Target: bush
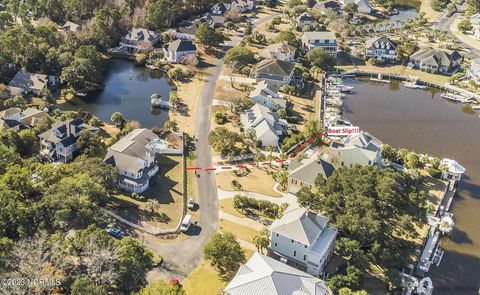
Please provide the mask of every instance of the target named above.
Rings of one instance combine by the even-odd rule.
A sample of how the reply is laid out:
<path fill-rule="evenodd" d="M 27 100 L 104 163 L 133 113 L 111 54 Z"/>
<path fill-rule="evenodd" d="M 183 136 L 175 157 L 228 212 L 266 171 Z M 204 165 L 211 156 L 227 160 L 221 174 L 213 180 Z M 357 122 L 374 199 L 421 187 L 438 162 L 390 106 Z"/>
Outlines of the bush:
<path fill-rule="evenodd" d="M 216 112 L 215 115 L 215 120 L 217 124 L 224 124 L 226 120 L 226 116 L 225 114 L 220 112 Z"/>
<path fill-rule="evenodd" d="M 260 212 L 266 216 L 272 218 L 276 218 L 283 213 L 288 205 L 282 205 L 281 207 L 276 204 L 269 201 L 263 200 L 257 200 L 253 198 L 239 195 L 235 195 L 233 202 L 235 208 L 243 211 L 245 210 L 252 209 L 256 210 Z"/>
<path fill-rule="evenodd" d="M 427 171 L 430 176 L 434 178 L 440 178 L 442 173 L 441 172 L 441 171 L 432 167 L 427 168 Z"/>
<path fill-rule="evenodd" d="M 231 183 L 232 187 L 236 190 L 240 190 L 242 189 L 242 185 L 236 180 L 232 180 Z"/>

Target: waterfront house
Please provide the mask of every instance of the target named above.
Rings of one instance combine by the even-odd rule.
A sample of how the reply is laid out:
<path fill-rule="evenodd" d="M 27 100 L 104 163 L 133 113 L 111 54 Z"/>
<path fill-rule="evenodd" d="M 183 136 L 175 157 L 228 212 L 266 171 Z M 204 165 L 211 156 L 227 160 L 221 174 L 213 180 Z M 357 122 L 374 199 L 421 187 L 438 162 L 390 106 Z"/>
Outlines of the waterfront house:
<path fill-rule="evenodd" d="M 445 179 L 451 181 L 457 181 L 461 180 L 462 175 L 465 173 L 466 169 L 456 161 L 451 159 L 445 158 L 443 159 L 442 159 L 441 163 L 446 166 L 446 169 L 443 171 L 442 176 Z"/>
<path fill-rule="evenodd" d="M 284 119 L 280 119 L 277 113 L 271 111 L 265 106 L 256 103 L 253 107 L 240 115 L 240 121 L 245 132 L 251 128 L 255 130 L 256 137 L 261 143 L 262 147 L 269 146 L 278 146 L 279 139 L 285 134 L 288 127 L 288 123 Z"/>
<path fill-rule="evenodd" d="M 235 276 L 225 288 L 223 292 L 224 295 L 245 295 L 249 294 L 282 295 L 331 295 L 333 294 L 324 281 L 269 257 L 256 252 L 245 264 L 241 265 Z"/>
<path fill-rule="evenodd" d="M 268 83 L 264 81 L 260 81 L 253 91 L 252 90 L 249 96 L 251 100 L 252 100 L 256 103 L 266 107 L 272 111 L 276 111 L 280 109 L 285 109 L 287 100 L 283 98 L 281 94 L 278 93 L 278 87 L 274 85 Z"/>
<path fill-rule="evenodd" d="M 336 38 L 334 33 L 329 31 L 325 31 L 321 32 L 306 32 L 302 34 L 301 39 L 302 44 L 304 52 L 307 52 L 314 48 L 323 48 L 326 52 L 331 53 L 335 58 L 337 53 L 337 43 Z"/>
<path fill-rule="evenodd" d="M 150 50 L 154 47 L 155 44 L 159 42 L 161 38 L 160 34 L 150 30 L 143 28 L 132 28 L 128 33 L 128 34 L 124 36 L 120 42 L 120 47 L 122 51 L 128 54 L 134 54 L 138 52 L 142 52 Z"/>
<path fill-rule="evenodd" d="M 306 26 L 307 26 L 311 25 L 315 23 L 315 20 L 309 13 L 305 12 L 301 14 L 296 18 L 296 24 L 297 28 L 301 30 Z"/>
<path fill-rule="evenodd" d="M 334 140 L 326 152 L 327 160 L 336 167 L 346 167 L 351 168 L 355 165 L 368 166 L 376 165 L 377 166 L 381 166 L 382 159 L 381 156 L 383 148 L 383 143 L 379 140 L 367 132 L 361 132 L 361 133 L 349 135 L 338 142 Z"/>
<path fill-rule="evenodd" d="M 341 7 L 338 1 L 331 0 L 327 0 L 327 1 L 318 2 L 312 7 L 312 11 L 322 13 L 320 14 L 325 15 L 328 11 L 329 10 L 333 10 L 331 11 L 337 12 L 341 10 Z"/>
<path fill-rule="evenodd" d="M 81 27 L 77 24 L 69 21 L 66 21 L 64 25 L 62 26 L 62 30 L 66 33 L 75 33 L 79 32 Z"/>
<path fill-rule="evenodd" d="M 42 90 L 47 89 L 53 89 L 59 83 L 59 79 L 55 76 L 36 73 L 32 73 L 23 71 L 19 71 L 15 75 L 10 82 L 8 86 L 8 90 L 10 91 L 10 95 L 22 95 L 26 94 L 31 93 L 35 95 L 39 95 Z"/>
<path fill-rule="evenodd" d="M 105 163 L 112 165 L 118 168 L 119 177 L 118 178 L 118 187 L 130 192 L 143 193 L 149 186 L 149 180 L 158 172 L 159 168 L 155 163 L 155 156 L 159 151 L 159 146 L 164 143 L 157 135 L 150 130 L 146 129 L 135 129 L 110 147 L 108 149 L 107 154 L 104 159 Z"/>
<path fill-rule="evenodd" d="M 295 194 L 303 187 L 311 189 L 314 185 L 315 181 L 318 177 L 322 177 L 325 179 L 331 176 L 334 171 L 334 166 L 326 161 L 320 158 L 320 154 L 318 151 L 309 149 L 300 155 L 290 161 L 288 172 L 288 192 Z"/>
<path fill-rule="evenodd" d="M 290 45 L 285 41 L 277 43 L 268 46 L 268 51 L 271 57 L 272 58 L 284 61 L 291 62 L 295 61 L 296 48 Z"/>
<path fill-rule="evenodd" d="M 455 50 L 427 49 L 422 49 L 411 55 L 409 65 L 420 69 L 425 71 L 447 73 L 451 73 L 461 65 L 463 61 L 463 55 Z"/>
<path fill-rule="evenodd" d="M 480 85 L 480 58 L 479 58 L 472 60 L 471 64 L 467 71 L 467 74 L 471 80 Z"/>
<path fill-rule="evenodd" d="M 343 6 L 344 8 L 347 4 L 352 3 L 356 4 L 358 8 L 357 7 L 357 12 L 365 14 L 371 14 L 371 13 L 373 9 L 371 3 L 368 1 L 370 0 L 344 0 L 343 2 Z"/>
<path fill-rule="evenodd" d="M 307 273 L 317 277 L 325 275 L 325 268 L 332 256 L 334 251 L 336 237 L 338 232 L 336 228 L 327 227 L 329 219 L 324 216 L 316 214 L 304 208 L 297 207 L 293 205 L 286 210 L 281 218 L 274 221 L 269 228 L 271 241 L 269 251 L 273 257 L 277 257 L 292 266 L 305 270 Z"/>
<path fill-rule="evenodd" d="M 270 83 L 272 83 L 278 86 L 282 86 L 291 82 L 293 77 L 294 71 L 295 63 L 280 60 L 276 59 L 266 59 L 259 62 L 256 66 L 256 80 L 259 81 L 264 80 Z"/>
<path fill-rule="evenodd" d="M 190 40 L 184 40 L 178 39 L 176 40 L 164 45 L 164 49 L 163 47 L 165 57 L 169 62 L 174 63 L 181 63 L 187 56 L 196 55 L 197 52 L 196 47 Z"/>
<path fill-rule="evenodd" d="M 374 58 L 380 60 L 396 60 L 396 49 L 397 45 L 390 39 L 386 37 L 382 36 L 380 37 L 376 37 L 370 38 L 366 41 L 365 50 L 365 54 L 366 58 Z"/>
<path fill-rule="evenodd" d="M 41 153 L 53 161 L 58 161 L 67 162 L 73 159 L 76 148 L 76 142 L 82 130 L 98 130 L 98 129 L 87 124 L 80 118 L 76 118 L 60 122 L 57 122 L 52 125 L 50 129 L 39 135 L 41 147 Z"/>
<path fill-rule="evenodd" d="M 50 116 L 47 113 L 34 108 L 28 108 L 24 110 L 15 107 L 4 110 L 0 112 L 0 130 L 13 128 L 11 129 L 18 130 L 30 129 L 34 127 L 42 120 Z"/>

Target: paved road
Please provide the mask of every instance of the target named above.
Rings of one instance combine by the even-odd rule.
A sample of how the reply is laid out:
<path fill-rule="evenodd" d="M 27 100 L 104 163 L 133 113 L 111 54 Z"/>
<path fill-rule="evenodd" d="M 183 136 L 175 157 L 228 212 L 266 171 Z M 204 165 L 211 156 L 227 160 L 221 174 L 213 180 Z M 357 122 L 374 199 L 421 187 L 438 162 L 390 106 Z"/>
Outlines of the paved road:
<path fill-rule="evenodd" d="M 148 277 L 149 281 L 164 279 L 168 280 L 174 277 L 178 278 L 182 280 L 199 265 L 203 257 L 203 247 L 217 230 L 218 218 L 218 200 L 214 174 L 209 172 L 201 171 L 197 182 L 198 186 L 200 218 L 197 222 L 197 226 L 192 231 L 192 235 L 186 240 L 178 242 L 166 243 L 160 239 L 155 237 L 147 236 L 143 239 L 143 244 L 149 248 L 159 253 L 164 259 L 164 263 L 167 267 L 161 267 L 150 272 Z M 227 49 L 238 45 L 241 40 L 239 37 L 233 37 L 216 60 L 213 68 L 207 76 L 199 99 L 196 117 L 196 125 L 195 138 L 199 140 L 196 143 L 196 156 L 197 166 L 202 167 L 212 167 L 212 161 L 211 150 L 207 140 L 209 132 L 211 128 L 210 114 L 215 92 L 216 84 L 223 68 L 223 54 Z M 253 28 L 271 19 L 278 13 L 257 20 L 253 22 Z"/>

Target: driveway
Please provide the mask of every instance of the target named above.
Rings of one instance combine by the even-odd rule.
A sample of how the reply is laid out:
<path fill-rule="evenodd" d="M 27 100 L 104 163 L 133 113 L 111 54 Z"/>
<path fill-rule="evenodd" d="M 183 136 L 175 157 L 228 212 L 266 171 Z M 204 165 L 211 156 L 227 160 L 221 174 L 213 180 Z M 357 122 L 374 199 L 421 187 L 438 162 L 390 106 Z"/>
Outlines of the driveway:
<path fill-rule="evenodd" d="M 161 255 L 164 260 L 164 266 L 151 271 L 148 275 L 148 281 L 154 281 L 160 279 L 164 279 L 168 280 L 174 277 L 182 280 L 188 276 L 200 263 L 203 258 L 203 247 L 210 239 L 217 229 L 218 219 L 218 199 L 214 173 L 199 171 L 200 176 L 197 180 L 199 199 L 200 218 L 192 231 L 191 235 L 188 239 L 177 242 L 166 242 L 159 238 L 146 235 L 142 239 L 143 244 Z M 207 140 L 211 127 L 210 114 L 215 92 L 216 85 L 223 68 L 223 55 L 227 49 L 236 46 L 240 43 L 241 39 L 237 37 L 233 37 L 231 41 L 223 48 L 222 54 L 215 60 L 214 67 L 207 76 L 199 99 L 196 117 L 196 129 L 195 133 L 196 143 L 196 159 L 198 167 L 212 167 L 212 159 L 211 150 Z M 253 28 L 271 19 L 280 13 L 276 13 L 257 20 L 253 23 Z"/>

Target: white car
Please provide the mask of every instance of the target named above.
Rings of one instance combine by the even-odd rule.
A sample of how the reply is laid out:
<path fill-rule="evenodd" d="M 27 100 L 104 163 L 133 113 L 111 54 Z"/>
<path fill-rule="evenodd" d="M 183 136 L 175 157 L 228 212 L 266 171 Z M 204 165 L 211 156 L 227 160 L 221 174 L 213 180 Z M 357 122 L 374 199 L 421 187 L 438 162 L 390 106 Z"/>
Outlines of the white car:
<path fill-rule="evenodd" d="M 180 228 L 181 231 L 184 232 L 188 231 L 189 228 L 192 222 L 192 216 L 190 215 L 186 215 L 182 221 Z"/>
<path fill-rule="evenodd" d="M 189 198 L 187 205 L 187 208 L 191 210 L 193 210 L 195 207 L 195 203 L 193 198 Z"/>

